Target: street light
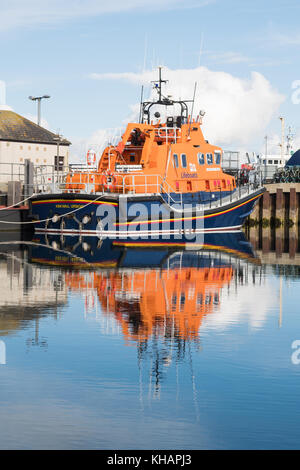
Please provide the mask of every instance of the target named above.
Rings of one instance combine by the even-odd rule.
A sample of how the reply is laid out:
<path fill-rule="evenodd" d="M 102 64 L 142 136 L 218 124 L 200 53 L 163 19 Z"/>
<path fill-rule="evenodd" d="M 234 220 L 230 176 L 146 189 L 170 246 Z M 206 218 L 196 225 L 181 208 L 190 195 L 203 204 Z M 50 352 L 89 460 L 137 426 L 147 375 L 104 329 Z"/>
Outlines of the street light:
<path fill-rule="evenodd" d="M 37 101 L 38 103 L 38 114 L 37 123 L 40 127 L 41 119 L 41 100 L 45 98 L 47 99 L 50 98 L 50 95 L 44 95 L 39 97 L 29 96 L 28 98 L 33 101 Z"/>
<path fill-rule="evenodd" d="M 64 156 L 60 157 L 59 152 L 60 154 L 60 143 L 64 142 L 63 141 L 63 139 L 59 132 L 53 138 L 53 140 L 55 140 L 57 144 L 57 153 L 55 165 L 55 170 L 57 171 L 61 171 L 63 170 L 64 162 Z"/>

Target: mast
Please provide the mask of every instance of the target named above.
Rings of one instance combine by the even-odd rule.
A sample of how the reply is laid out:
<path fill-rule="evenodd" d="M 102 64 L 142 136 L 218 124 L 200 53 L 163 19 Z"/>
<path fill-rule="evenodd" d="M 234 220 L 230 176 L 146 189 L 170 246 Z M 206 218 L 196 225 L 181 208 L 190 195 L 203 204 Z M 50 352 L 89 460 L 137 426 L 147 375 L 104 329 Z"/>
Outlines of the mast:
<path fill-rule="evenodd" d="M 281 159 L 283 162 L 284 154 L 284 119 L 283 117 L 279 117 L 279 118 L 281 122 L 281 145 L 280 143 L 281 149 Z"/>
<path fill-rule="evenodd" d="M 152 81 L 153 84 L 154 82 L 154 87 L 157 89 L 158 95 L 159 96 L 158 103 L 162 103 L 162 83 L 166 83 L 169 81 L 165 80 L 162 80 L 161 76 L 161 72 L 162 68 L 161 66 L 158 67 L 159 73 L 159 80 L 157 81 Z"/>
<path fill-rule="evenodd" d="M 142 123 L 147 122 L 145 123 L 150 124 L 152 120 L 150 116 L 152 106 L 161 105 L 169 107 L 178 104 L 180 107 L 180 114 L 177 116 L 180 122 L 179 126 L 180 128 L 182 123 L 187 122 L 188 118 L 188 107 L 187 103 L 194 101 L 192 100 L 174 100 L 169 96 L 164 96 L 162 93 L 162 85 L 169 81 L 162 79 L 161 66 L 158 67 L 159 73 L 158 80 L 152 81 L 150 82 L 154 84 L 154 89 L 157 91 L 158 95 L 157 101 L 143 101 L 141 104 L 141 114 L 140 118 Z M 157 113 L 159 115 L 154 117 L 159 117 L 161 114 Z"/>

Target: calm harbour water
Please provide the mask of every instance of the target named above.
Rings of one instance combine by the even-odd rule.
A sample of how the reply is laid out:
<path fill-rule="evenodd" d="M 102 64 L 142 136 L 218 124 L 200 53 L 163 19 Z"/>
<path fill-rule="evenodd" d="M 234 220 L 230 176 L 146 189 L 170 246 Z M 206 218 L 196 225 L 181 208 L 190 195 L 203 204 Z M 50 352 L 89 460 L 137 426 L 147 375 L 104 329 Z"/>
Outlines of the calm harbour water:
<path fill-rule="evenodd" d="M 297 255 L 293 261 L 267 264 L 257 256 L 241 234 L 206 237 L 203 246 L 170 246 L 166 240 L 149 247 L 117 241 L 84 240 L 35 237 L 31 243 L 0 245 L 0 449 L 280 449 L 300 447 L 300 366 L 296 350 L 291 344 L 300 338 L 300 312 L 299 308 L 300 268 L 297 264 Z"/>

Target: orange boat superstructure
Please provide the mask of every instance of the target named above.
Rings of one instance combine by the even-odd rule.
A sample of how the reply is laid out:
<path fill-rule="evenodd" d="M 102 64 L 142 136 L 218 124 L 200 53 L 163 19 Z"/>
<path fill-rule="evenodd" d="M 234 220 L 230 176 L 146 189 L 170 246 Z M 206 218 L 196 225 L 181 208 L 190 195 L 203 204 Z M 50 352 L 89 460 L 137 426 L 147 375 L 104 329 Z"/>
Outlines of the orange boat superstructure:
<path fill-rule="evenodd" d="M 79 192 L 89 186 L 92 192 L 98 192 L 105 191 L 113 193 L 140 194 L 156 193 L 162 191 L 167 193 L 192 194 L 210 192 L 233 192 L 236 187 L 235 178 L 223 172 L 221 166 L 222 152 L 221 148 L 210 144 L 205 140 L 201 129 L 201 121 L 192 119 L 178 127 L 169 127 L 165 124 L 142 124 L 132 123 L 128 124 L 121 141 L 116 147 L 110 146 L 105 149 L 100 159 L 97 170 L 86 173 L 81 173 L 68 174 L 66 182 L 66 192 Z"/>

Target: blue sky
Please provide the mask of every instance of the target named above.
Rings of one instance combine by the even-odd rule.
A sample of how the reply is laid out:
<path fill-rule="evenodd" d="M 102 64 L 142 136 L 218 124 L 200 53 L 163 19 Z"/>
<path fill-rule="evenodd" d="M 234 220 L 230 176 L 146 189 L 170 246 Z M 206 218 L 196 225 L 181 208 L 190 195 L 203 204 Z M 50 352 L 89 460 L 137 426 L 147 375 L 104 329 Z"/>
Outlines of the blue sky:
<path fill-rule="evenodd" d="M 263 137 L 267 132 L 275 141 L 280 133 L 279 114 L 285 117 L 287 126 L 291 124 L 298 134 L 300 129 L 299 104 L 292 103 L 293 82 L 300 79 L 298 68 L 300 37 L 298 30 L 300 3 L 296 0 L 251 1 L 225 0 L 163 0 L 97 1 L 93 0 L 39 1 L 1 0 L 0 38 L 2 47 L 0 79 L 7 83 L 7 103 L 18 113 L 28 116 L 37 114 L 35 104 L 27 99 L 29 95 L 50 94 L 52 98 L 42 103 L 42 115 L 52 130 L 59 130 L 73 142 L 83 139 L 87 141 L 101 129 L 117 127 L 131 114 L 133 105 L 139 101 L 142 79 L 128 80 L 118 75 L 113 79 L 105 74 L 130 73 L 136 75 L 162 64 L 172 71 L 183 70 L 182 75 L 192 94 L 192 83 L 201 79 L 202 70 L 195 71 L 199 65 L 209 71 L 210 93 L 213 93 L 214 81 L 224 80 L 217 72 L 226 72 L 229 90 L 231 81 L 240 84 L 250 83 L 253 90 L 251 97 L 252 107 L 232 91 L 229 100 L 225 101 L 227 89 L 222 90 L 225 102 L 230 109 L 232 100 L 240 103 L 240 116 L 249 116 L 249 124 L 252 128 L 248 136 L 247 121 L 241 127 L 239 113 L 235 113 L 236 125 L 233 116 L 232 128 L 226 137 L 216 129 L 223 125 L 215 117 L 223 115 L 223 106 L 218 107 L 219 95 L 210 101 L 205 98 L 207 87 L 199 85 L 199 103 L 204 102 L 208 121 L 209 138 L 216 143 L 234 146 L 252 147 L 259 150 L 263 143 Z M 258 72 L 265 80 L 254 86 L 252 72 Z M 257 113 L 262 115 L 255 126 Z M 262 99 L 268 91 L 270 95 L 267 100 Z M 217 122 L 214 135 L 213 121 Z"/>

